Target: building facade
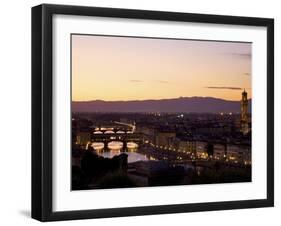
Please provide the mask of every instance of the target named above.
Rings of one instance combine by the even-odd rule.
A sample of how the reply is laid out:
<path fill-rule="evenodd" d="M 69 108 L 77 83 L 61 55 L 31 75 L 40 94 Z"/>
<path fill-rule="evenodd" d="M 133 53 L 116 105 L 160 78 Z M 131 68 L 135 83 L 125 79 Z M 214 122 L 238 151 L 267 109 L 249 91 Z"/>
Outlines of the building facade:
<path fill-rule="evenodd" d="M 248 132 L 249 134 L 249 124 L 248 109 L 248 105 L 247 92 L 244 90 L 242 94 L 241 107 L 241 131 L 245 136 Z"/>

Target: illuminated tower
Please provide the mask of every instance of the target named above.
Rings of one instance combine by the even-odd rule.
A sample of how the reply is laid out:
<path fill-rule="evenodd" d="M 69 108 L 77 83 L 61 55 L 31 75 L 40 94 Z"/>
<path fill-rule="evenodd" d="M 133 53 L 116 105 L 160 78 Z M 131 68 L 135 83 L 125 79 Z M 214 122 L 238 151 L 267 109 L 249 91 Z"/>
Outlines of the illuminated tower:
<path fill-rule="evenodd" d="M 248 105 L 247 92 L 245 90 L 242 92 L 241 109 L 241 131 L 244 135 L 248 133 L 249 131 L 248 120 L 249 122 L 248 115 Z"/>

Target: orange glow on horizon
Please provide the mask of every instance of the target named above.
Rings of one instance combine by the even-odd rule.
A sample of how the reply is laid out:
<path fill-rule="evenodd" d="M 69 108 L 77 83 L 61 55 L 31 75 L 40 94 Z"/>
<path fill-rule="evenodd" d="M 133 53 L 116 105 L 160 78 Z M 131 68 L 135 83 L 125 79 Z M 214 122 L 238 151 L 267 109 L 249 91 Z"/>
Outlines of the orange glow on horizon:
<path fill-rule="evenodd" d="M 104 36 L 72 35 L 72 101 L 79 101 L 100 100 L 111 101 L 141 100 L 154 99 L 166 99 L 197 96 L 204 97 L 211 97 L 229 100 L 241 100 L 241 94 L 245 88 L 248 93 L 248 98 L 251 98 L 251 43 L 245 43 L 184 40 L 174 40 L 120 37 Z"/>

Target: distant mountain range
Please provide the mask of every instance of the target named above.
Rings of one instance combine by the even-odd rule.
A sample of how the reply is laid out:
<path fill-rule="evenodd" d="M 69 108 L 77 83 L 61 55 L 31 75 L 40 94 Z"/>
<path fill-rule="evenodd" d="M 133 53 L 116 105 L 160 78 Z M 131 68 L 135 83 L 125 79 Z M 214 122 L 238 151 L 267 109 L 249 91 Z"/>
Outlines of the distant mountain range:
<path fill-rule="evenodd" d="M 240 101 L 232 101 L 210 97 L 182 97 L 178 98 L 169 99 L 151 100 L 143 100 L 121 101 L 105 101 L 101 100 L 83 101 L 72 101 L 72 111 L 75 112 L 166 112 L 168 113 L 179 112 L 192 113 L 190 112 L 199 113 L 208 113 L 227 112 L 231 112 L 236 113 L 240 112 Z M 249 113 L 251 110 L 251 100 L 249 100 Z"/>

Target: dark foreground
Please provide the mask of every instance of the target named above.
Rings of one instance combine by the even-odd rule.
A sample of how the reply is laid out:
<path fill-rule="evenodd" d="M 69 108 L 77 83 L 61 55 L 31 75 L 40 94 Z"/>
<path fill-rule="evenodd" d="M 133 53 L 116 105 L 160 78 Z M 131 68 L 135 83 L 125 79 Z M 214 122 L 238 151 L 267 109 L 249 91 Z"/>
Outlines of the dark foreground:
<path fill-rule="evenodd" d="M 110 159 L 99 156 L 92 150 L 75 150 L 74 156 L 76 156 L 80 161 L 77 165 L 77 161 L 72 163 L 72 190 L 100 189 L 137 187 L 154 186 L 185 185 L 223 183 L 246 182 L 251 182 L 251 166 L 248 166 L 223 162 L 213 160 L 203 161 L 205 162 L 194 161 L 189 164 L 181 164 L 162 160 L 158 161 L 142 161 L 131 163 L 127 163 L 127 154 L 123 153 Z"/>

